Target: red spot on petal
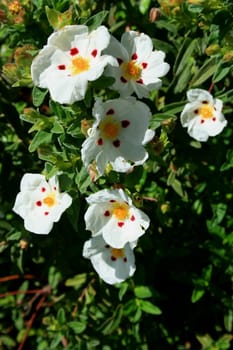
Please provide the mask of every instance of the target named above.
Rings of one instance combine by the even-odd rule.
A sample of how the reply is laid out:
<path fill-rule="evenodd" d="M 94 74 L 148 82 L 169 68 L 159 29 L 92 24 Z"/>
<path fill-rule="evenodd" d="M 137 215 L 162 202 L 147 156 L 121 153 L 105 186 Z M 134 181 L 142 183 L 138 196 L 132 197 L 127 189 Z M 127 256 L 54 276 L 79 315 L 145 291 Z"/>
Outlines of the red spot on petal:
<path fill-rule="evenodd" d="M 127 81 L 122 75 L 120 79 L 122 81 L 120 82 L 126 83 Z"/>
<path fill-rule="evenodd" d="M 55 185 L 53 188 L 56 192 L 57 188 Z"/>
<path fill-rule="evenodd" d="M 125 262 L 127 262 L 127 258 L 125 256 L 123 260 Z"/>
<path fill-rule="evenodd" d="M 212 121 L 216 121 L 216 117 L 214 117 L 213 116 Z"/>
<path fill-rule="evenodd" d="M 143 62 L 142 64 L 142 68 L 145 69 L 147 68 L 148 64 L 149 63 Z"/>
<path fill-rule="evenodd" d="M 115 113 L 114 109 L 110 109 L 105 113 L 108 115 L 114 114 Z"/>
<path fill-rule="evenodd" d="M 121 124 L 123 128 L 127 128 L 130 124 L 130 121 L 126 120 L 122 120 Z"/>
<path fill-rule="evenodd" d="M 120 66 L 122 64 L 123 60 L 121 58 L 117 58 L 117 60 Z"/>
<path fill-rule="evenodd" d="M 114 142 L 113 140 L 113 145 L 118 148 L 119 146 L 120 148 L 120 140 L 115 140 Z"/>
<path fill-rule="evenodd" d="M 114 261 L 118 260 L 115 258 L 117 257 L 112 256 L 111 255 L 111 260 Z"/>
<path fill-rule="evenodd" d="M 196 114 L 198 114 L 198 109 L 195 109 L 194 112 Z"/>
<path fill-rule="evenodd" d="M 137 83 L 142 84 L 143 84 L 143 79 L 140 79 L 136 81 Z"/>
<path fill-rule="evenodd" d="M 67 67 L 63 64 L 61 64 L 56 67 L 60 70 L 65 70 L 66 68 Z"/>
<path fill-rule="evenodd" d="M 131 221 L 135 221 L 135 216 L 133 214 L 130 218 Z"/>
<path fill-rule="evenodd" d="M 123 227 L 124 226 L 124 222 L 119 222 L 117 223 L 119 227 Z"/>
<path fill-rule="evenodd" d="M 109 248 L 111 247 L 107 244 L 106 243 L 105 248 Z"/>
<path fill-rule="evenodd" d="M 41 192 L 45 192 L 46 190 L 46 188 L 42 187 L 41 190 Z"/>
<path fill-rule="evenodd" d="M 95 58 L 98 52 L 97 49 L 94 49 L 91 53 L 91 55 Z"/>
<path fill-rule="evenodd" d="M 79 52 L 78 48 L 74 47 L 75 48 L 71 48 L 70 51 L 70 55 L 73 56 L 79 53 Z"/>
<path fill-rule="evenodd" d="M 101 138 L 97 140 L 97 145 L 101 146 L 102 144 L 103 146 L 103 139 Z"/>
<path fill-rule="evenodd" d="M 105 217 L 110 216 L 110 211 L 106 210 L 104 213 L 104 216 L 107 216 Z"/>
<path fill-rule="evenodd" d="M 42 202 L 41 201 L 37 201 L 36 204 L 38 206 L 42 206 Z"/>
<path fill-rule="evenodd" d="M 205 122 L 202 118 L 200 122 L 202 124 Z"/>
<path fill-rule="evenodd" d="M 44 212 L 44 214 L 46 217 L 49 213 L 50 212 Z"/>
<path fill-rule="evenodd" d="M 138 57 L 138 56 L 135 52 L 131 57 L 132 60 L 136 60 Z"/>
<path fill-rule="evenodd" d="M 109 202 L 113 203 L 117 201 L 113 199 L 109 201 Z"/>

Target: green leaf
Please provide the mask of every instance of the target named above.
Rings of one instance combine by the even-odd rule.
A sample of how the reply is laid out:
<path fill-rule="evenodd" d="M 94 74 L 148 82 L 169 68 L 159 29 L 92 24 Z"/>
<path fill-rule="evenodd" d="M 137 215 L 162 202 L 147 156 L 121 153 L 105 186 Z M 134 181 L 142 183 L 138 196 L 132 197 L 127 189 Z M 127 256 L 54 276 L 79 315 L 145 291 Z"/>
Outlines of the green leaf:
<path fill-rule="evenodd" d="M 213 344 L 213 340 L 210 336 L 210 335 L 207 334 L 203 336 L 196 335 L 197 339 L 203 347 L 205 349 L 209 347 Z"/>
<path fill-rule="evenodd" d="M 149 301 L 138 299 L 139 301 L 139 306 L 141 310 L 147 313 L 155 315 L 160 315 L 162 313 L 161 309 L 153 304 Z"/>
<path fill-rule="evenodd" d="M 229 309 L 231 310 L 228 310 L 228 312 L 224 317 L 224 325 L 227 332 L 232 333 L 233 327 L 233 310 Z"/>
<path fill-rule="evenodd" d="M 66 317 L 64 308 L 60 308 L 57 313 L 57 319 L 60 324 L 65 324 L 66 322 Z"/>
<path fill-rule="evenodd" d="M 64 133 L 64 129 L 62 125 L 57 121 L 55 121 L 54 124 L 53 128 L 51 130 L 52 133 L 59 134 Z"/>
<path fill-rule="evenodd" d="M 76 275 L 72 278 L 67 279 L 65 283 L 66 286 L 69 287 L 75 287 L 73 288 L 78 289 L 80 288 L 86 283 L 87 279 L 87 274 L 85 273 L 81 274 Z"/>
<path fill-rule="evenodd" d="M 32 90 L 32 98 L 34 106 L 39 107 L 43 102 L 48 91 L 47 89 L 42 89 L 35 86 L 34 86 Z"/>
<path fill-rule="evenodd" d="M 151 288 L 146 286 L 137 286 L 136 288 L 135 286 L 134 293 L 137 298 L 143 299 L 146 298 L 150 298 L 152 295 L 153 294 Z"/>
<path fill-rule="evenodd" d="M 190 83 L 190 87 L 194 87 L 198 86 L 202 84 L 214 74 L 216 70 L 217 66 L 217 62 L 216 57 L 212 57 L 208 60 L 207 60 L 197 72 Z"/>
<path fill-rule="evenodd" d="M 229 74 L 233 67 L 233 66 L 226 67 L 224 68 L 220 65 L 219 69 L 218 69 L 214 75 L 212 81 L 213 79 L 213 83 L 216 83 L 220 81 L 224 78 Z"/>
<path fill-rule="evenodd" d="M 194 65 L 194 59 L 193 57 L 189 57 L 187 60 L 186 64 L 183 69 L 183 70 L 180 74 L 175 86 L 174 90 L 175 94 L 184 91 L 186 91 L 190 81 L 192 74 L 192 68 Z"/>
<path fill-rule="evenodd" d="M 62 13 L 54 9 L 50 8 L 47 6 L 45 6 L 45 9 L 46 15 L 50 25 L 51 25 L 53 29 L 57 30 L 62 28 L 66 25 L 67 25 L 71 24 L 72 18 L 72 8 L 70 8 L 66 11 Z"/>
<path fill-rule="evenodd" d="M 126 281 L 125 283 L 121 283 L 119 289 L 119 294 L 118 294 L 120 302 L 123 298 L 123 297 L 127 291 L 128 289 L 128 284 Z"/>
<path fill-rule="evenodd" d="M 83 333 L 86 328 L 86 323 L 78 321 L 70 321 L 72 322 L 68 322 L 68 327 L 69 327 L 73 330 L 75 334 L 79 334 Z"/>
<path fill-rule="evenodd" d="M 52 133 L 47 132 L 42 130 L 41 130 L 37 132 L 32 141 L 29 147 L 29 152 L 33 152 L 36 151 L 39 146 L 43 144 L 47 144 L 51 142 L 52 142 L 52 137 L 53 137 Z"/>
<path fill-rule="evenodd" d="M 144 14 L 148 11 L 151 1 L 152 0 L 140 0 L 139 7 L 140 12 L 143 14 Z"/>
<path fill-rule="evenodd" d="M 59 334 L 54 335 L 54 337 L 50 345 L 50 349 L 52 349 L 56 348 L 61 341 L 62 337 L 63 337 L 61 333 L 57 333 Z"/>
<path fill-rule="evenodd" d="M 202 297 L 205 293 L 205 289 L 195 288 L 192 293 L 191 299 L 192 303 L 194 303 L 201 299 Z"/>
<path fill-rule="evenodd" d="M 17 346 L 16 345 L 16 344 L 15 340 L 14 340 L 8 336 L 6 335 L 1 335 L 0 338 L 0 342 L 1 344 L 6 346 L 8 348 L 9 346 L 9 348 Z"/>
<path fill-rule="evenodd" d="M 182 72 L 187 65 L 187 63 L 195 50 L 197 46 L 197 39 L 191 40 L 188 38 L 186 38 L 183 43 L 183 44 L 180 49 L 176 58 L 175 65 L 174 63 L 173 69 L 174 75 L 177 76 Z"/>
<path fill-rule="evenodd" d="M 89 31 L 95 30 L 96 29 L 100 26 L 107 16 L 109 12 L 104 10 L 97 13 L 97 14 L 91 17 L 86 21 L 83 23 L 89 27 Z"/>

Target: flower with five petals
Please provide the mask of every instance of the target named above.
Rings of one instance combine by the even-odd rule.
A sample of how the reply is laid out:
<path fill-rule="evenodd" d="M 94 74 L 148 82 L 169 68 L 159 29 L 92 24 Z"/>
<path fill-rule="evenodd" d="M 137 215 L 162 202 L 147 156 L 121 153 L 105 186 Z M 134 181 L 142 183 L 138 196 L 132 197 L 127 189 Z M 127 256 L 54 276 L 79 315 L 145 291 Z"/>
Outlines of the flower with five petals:
<path fill-rule="evenodd" d="M 24 220 L 25 229 L 34 233 L 41 234 L 48 234 L 52 229 L 54 222 L 58 222 L 62 214 L 72 203 L 72 199 L 68 194 L 59 192 L 59 185 L 56 177 L 51 177 L 47 183 L 44 175 L 36 174 L 26 173 L 21 180 L 20 187 L 20 192 L 17 194 L 13 209 L 14 212 L 21 216 Z"/>
<path fill-rule="evenodd" d="M 149 156 L 144 147 L 144 145 L 152 139 L 154 135 L 154 131 L 148 129 L 151 113 L 147 105 L 131 97 L 127 99 L 120 98 L 104 102 L 97 100 L 93 109 L 93 114 L 96 119 L 92 127 L 88 132 L 89 136 L 83 143 L 81 151 L 81 157 L 87 169 L 94 160 L 96 163 L 96 168 L 100 176 L 104 173 L 106 166 L 110 163 L 114 171 L 123 172 L 128 171 L 132 164 L 137 165 L 143 164 Z"/>
<path fill-rule="evenodd" d="M 112 247 L 119 249 L 123 248 L 127 243 L 137 241 L 138 238 L 144 234 L 146 229 L 149 227 L 150 219 L 144 212 L 134 206 L 130 197 L 121 189 L 115 189 L 111 190 L 105 189 L 92 194 L 86 199 L 89 205 L 84 217 L 86 225 L 86 229 L 91 231 L 93 236 L 102 235 L 105 242 Z"/>
<path fill-rule="evenodd" d="M 212 95 L 208 91 L 201 89 L 192 89 L 187 92 L 187 97 L 189 102 L 185 105 L 180 117 L 182 126 L 187 127 L 188 133 L 194 139 L 202 142 L 208 140 L 209 136 L 215 136 L 222 132 L 222 131 L 227 124 L 227 121 L 222 113 L 222 108 L 223 104 L 220 99 L 214 99 Z"/>
<path fill-rule="evenodd" d="M 88 33 L 88 27 L 84 25 L 69 25 L 51 34 L 46 45 L 34 59 L 31 68 L 31 73 L 34 84 L 39 87 L 48 89 L 53 100 L 60 103 L 71 104 L 84 98 L 89 81 L 93 81 L 101 76 L 107 64 L 117 65 L 117 61 L 112 56 L 106 55 L 101 55 L 101 51 L 108 46 L 110 39 L 110 35 L 106 27 L 102 26 Z"/>
<path fill-rule="evenodd" d="M 127 243 L 123 248 L 117 249 L 110 246 L 106 243 L 101 235 L 92 238 L 85 242 L 83 249 L 83 257 L 90 259 L 93 266 L 95 270 L 104 281 L 109 284 L 114 284 L 123 282 L 126 279 L 133 275 L 136 269 L 135 264 L 135 259 L 133 249 L 135 247 L 135 243 Z"/>
<path fill-rule="evenodd" d="M 138 98 L 148 97 L 150 92 L 161 87 L 162 82 L 159 78 L 166 75 L 170 68 L 168 63 L 164 62 L 165 54 L 162 50 L 153 50 L 153 44 L 151 39 L 148 35 L 134 31 L 128 31 L 123 34 L 120 42 L 112 36 L 109 45 L 105 51 L 107 53 L 117 58 L 119 65 L 118 67 L 107 67 L 106 71 L 106 75 L 111 76 L 115 78 L 115 83 L 110 87 L 113 89 L 118 91 L 121 96 L 125 97 L 129 96 L 135 92 Z"/>

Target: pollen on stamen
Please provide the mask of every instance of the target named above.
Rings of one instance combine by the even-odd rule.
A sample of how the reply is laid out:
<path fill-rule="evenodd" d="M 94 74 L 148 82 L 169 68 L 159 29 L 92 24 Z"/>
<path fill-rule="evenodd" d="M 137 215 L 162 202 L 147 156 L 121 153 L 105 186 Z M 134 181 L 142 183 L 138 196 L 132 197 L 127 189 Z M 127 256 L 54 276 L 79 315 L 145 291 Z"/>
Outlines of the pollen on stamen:
<path fill-rule="evenodd" d="M 109 109 L 106 113 L 107 115 L 111 115 L 115 113 L 114 109 Z"/>
<path fill-rule="evenodd" d="M 120 79 L 122 81 L 120 82 L 126 83 L 127 81 L 122 75 Z"/>
<path fill-rule="evenodd" d="M 142 64 L 142 68 L 145 69 L 147 68 L 148 64 L 149 63 L 143 62 Z"/>
<path fill-rule="evenodd" d="M 79 53 L 79 52 L 78 48 L 74 47 L 75 48 L 71 48 L 70 51 L 70 55 L 73 56 Z"/>
<path fill-rule="evenodd" d="M 126 120 L 122 120 L 121 123 L 121 124 L 123 128 L 127 128 L 130 124 L 130 121 Z"/>
<path fill-rule="evenodd" d="M 94 49 L 91 53 L 91 55 L 95 58 L 98 52 L 97 49 Z"/>
<path fill-rule="evenodd" d="M 63 64 L 61 64 L 56 67 L 60 70 L 65 70 L 66 68 L 67 67 Z"/>
<path fill-rule="evenodd" d="M 120 227 L 123 227 L 125 223 L 123 222 L 119 222 L 116 224 Z"/>
<path fill-rule="evenodd" d="M 116 148 L 120 147 L 120 140 L 115 140 L 114 142 L 113 140 L 113 144 Z"/>
<path fill-rule="evenodd" d="M 134 53 L 131 57 L 132 60 L 136 60 L 138 57 L 137 53 Z"/>

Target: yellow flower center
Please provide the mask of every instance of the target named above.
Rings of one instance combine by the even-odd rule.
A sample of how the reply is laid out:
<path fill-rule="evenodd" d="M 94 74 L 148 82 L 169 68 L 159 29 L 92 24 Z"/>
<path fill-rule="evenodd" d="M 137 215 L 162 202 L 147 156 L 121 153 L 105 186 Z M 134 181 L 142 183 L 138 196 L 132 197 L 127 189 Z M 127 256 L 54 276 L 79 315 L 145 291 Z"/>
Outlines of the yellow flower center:
<path fill-rule="evenodd" d="M 118 121 L 114 120 L 111 116 L 106 116 L 102 122 L 101 120 L 99 127 L 102 132 L 102 136 L 106 138 L 115 139 L 119 133 L 120 129 L 120 125 Z"/>
<path fill-rule="evenodd" d="M 209 119 L 207 118 L 212 118 L 214 114 L 214 109 L 211 105 L 207 104 L 202 104 L 200 108 L 198 109 L 198 113 L 204 118 Z"/>
<path fill-rule="evenodd" d="M 123 73 L 124 77 L 128 80 L 131 79 L 138 80 L 140 77 L 142 68 L 133 60 L 122 64 L 122 67 L 124 74 Z"/>
<path fill-rule="evenodd" d="M 125 256 L 124 249 L 119 249 L 113 248 L 112 247 L 111 252 L 112 257 L 117 258 L 115 259 L 122 258 Z"/>
<path fill-rule="evenodd" d="M 129 217 L 129 205 L 126 203 L 114 203 L 113 205 L 113 209 L 112 214 L 119 220 L 124 220 Z"/>
<path fill-rule="evenodd" d="M 43 199 L 43 203 L 47 205 L 49 207 L 51 207 L 55 205 L 56 203 L 56 201 L 55 194 L 52 193 Z"/>
<path fill-rule="evenodd" d="M 72 75 L 76 75 L 81 73 L 90 69 L 90 66 L 89 59 L 85 58 L 81 56 L 79 56 L 74 58 L 73 58 L 71 67 Z"/>

